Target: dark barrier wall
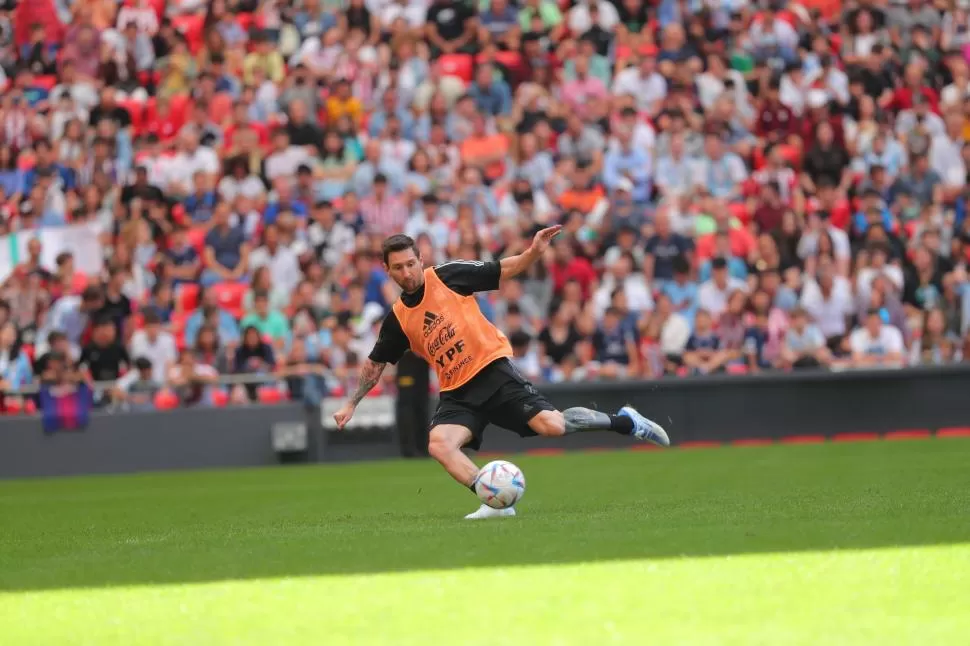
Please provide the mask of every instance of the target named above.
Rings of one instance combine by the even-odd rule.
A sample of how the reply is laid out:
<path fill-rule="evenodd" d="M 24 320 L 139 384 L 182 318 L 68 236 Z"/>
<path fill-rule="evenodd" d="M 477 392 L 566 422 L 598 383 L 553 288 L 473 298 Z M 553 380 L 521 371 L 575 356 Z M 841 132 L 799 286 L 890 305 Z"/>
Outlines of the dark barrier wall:
<path fill-rule="evenodd" d="M 627 403 L 666 427 L 673 442 L 762 438 L 810 434 L 829 435 L 850 432 L 882 432 L 907 429 L 935 429 L 951 426 L 970 426 L 970 366 L 948 366 L 942 368 L 778 374 L 745 376 L 720 376 L 652 382 L 607 382 L 546 386 L 543 391 L 551 402 L 561 409 L 571 406 L 588 406 L 611 412 Z M 483 450 L 508 450 L 517 439 L 506 433 L 486 433 Z M 583 443 L 602 444 L 606 440 L 586 433 L 582 438 Z M 563 439 L 561 446 L 573 446 L 578 438 L 571 436 Z M 546 447 L 548 440 L 532 440 Z M 619 437 L 617 444 L 627 444 L 627 439 Z"/>
<path fill-rule="evenodd" d="M 306 420 L 302 407 L 286 405 L 232 409 L 196 409 L 94 416 L 88 429 L 78 432 L 65 432 L 45 436 L 38 418 L 6 419 L 0 422 L 0 477 L 43 476 L 91 473 L 111 473 L 156 470 L 268 465 L 278 462 L 271 445 L 271 429 L 274 423 Z"/>
<path fill-rule="evenodd" d="M 970 365 L 932 369 L 697 378 L 652 382 L 608 382 L 544 386 L 542 391 L 560 408 L 581 405 L 612 411 L 629 402 L 664 425 L 675 442 L 779 437 L 792 435 L 925 429 L 970 425 Z M 277 464 L 280 460 L 271 448 L 272 427 L 279 423 L 308 422 L 310 447 L 304 459 L 334 461 L 399 456 L 400 444 L 391 432 L 352 431 L 337 435 L 320 431 L 318 416 L 294 405 L 218 409 L 200 409 L 96 416 L 87 431 L 44 436 L 38 418 L 7 418 L 0 420 L 0 478 Z M 578 434 L 559 439 L 525 438 L 494 428 L 487 433 L 482 450 L 510 453 L 530 448 L 622 447 L 632 440 L 609 432 Z"/>

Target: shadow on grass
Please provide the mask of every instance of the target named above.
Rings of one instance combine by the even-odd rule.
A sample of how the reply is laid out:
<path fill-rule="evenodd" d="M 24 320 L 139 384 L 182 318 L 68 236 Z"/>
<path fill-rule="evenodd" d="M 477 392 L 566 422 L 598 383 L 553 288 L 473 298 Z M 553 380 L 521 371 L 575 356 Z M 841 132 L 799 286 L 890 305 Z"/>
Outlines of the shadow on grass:
<path fill-rule="evenodd" d="M 342 466 L 24 481 L 0 484 L 0 591 L 16 591 L 497 566 L 927 545 L 970 543 L 970 441 L 930 440 L 915 442 L 745 448 L 647 453 L 611 453 L 516 459 L 527 473 L 529 489 L 516 519 L 473 523 L 461 519 L 478 501 L 446 480 L 433 462 L 398 462 Z"/>

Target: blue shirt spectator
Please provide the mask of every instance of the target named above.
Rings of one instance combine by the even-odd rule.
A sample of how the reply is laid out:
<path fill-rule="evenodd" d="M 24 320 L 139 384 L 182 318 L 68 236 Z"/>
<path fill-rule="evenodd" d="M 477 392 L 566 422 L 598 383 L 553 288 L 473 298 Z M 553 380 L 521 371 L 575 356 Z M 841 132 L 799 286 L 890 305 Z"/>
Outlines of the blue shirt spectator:
<path fill-rule="evenodd" d="M 503 80 L 494 79 L 494 72 L 492 67 L 488 65 L 481 65 L 476 74 L 476 81 L 468 87 L 468 94 L 473 100 L 479 112 L 486 115 L 495 116 L 511 114 L 512 109 L 512 95 L 508 84 Z"/>
<path fill-rule="evenodd" d="M 604 183 L 610 191 L 621 191 L 628 190 L 634 202 L 644 203 L 649 200 L 651 188 L 651 157 L 646 151 L 632 146 L 632 141 L 626 140 L 618 150 L 612 150 L 605 155 L 603 174 Z"/>

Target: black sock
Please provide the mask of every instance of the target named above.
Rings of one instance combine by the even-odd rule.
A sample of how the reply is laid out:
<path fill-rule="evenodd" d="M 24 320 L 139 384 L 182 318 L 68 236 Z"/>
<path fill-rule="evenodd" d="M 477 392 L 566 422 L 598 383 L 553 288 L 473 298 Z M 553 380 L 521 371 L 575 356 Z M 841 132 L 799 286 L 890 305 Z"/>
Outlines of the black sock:
<path fill-rule="evenodd" d="M 632 434 L 634 429 L 634 422 L 629 416 L 623 415 L 609 415 L 610 421 L 610 430 L 626 435 Z"/>

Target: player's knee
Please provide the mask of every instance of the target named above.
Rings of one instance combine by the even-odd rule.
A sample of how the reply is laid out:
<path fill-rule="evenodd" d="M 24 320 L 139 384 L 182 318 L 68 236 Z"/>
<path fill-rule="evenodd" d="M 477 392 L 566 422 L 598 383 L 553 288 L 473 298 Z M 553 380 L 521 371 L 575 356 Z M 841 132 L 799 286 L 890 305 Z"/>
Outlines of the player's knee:
<path fill-rule="evenodd" d="M 429 438 L 428 450 L 431 457 L 440 462 L 446 459 L 451 454 L 459 448 L 451 439 L 444 435 L 440 435 L 432 433 Z"/>
<path fill-rule="evenodd" d="M 558 411 L 549 411 L 547 410 L 540 413 L 530 421 L 530 426 L 539 436 L 551 436 L 549 437 L 561 436 L 565 434 L 565 420 L 562 413 Z"/>

